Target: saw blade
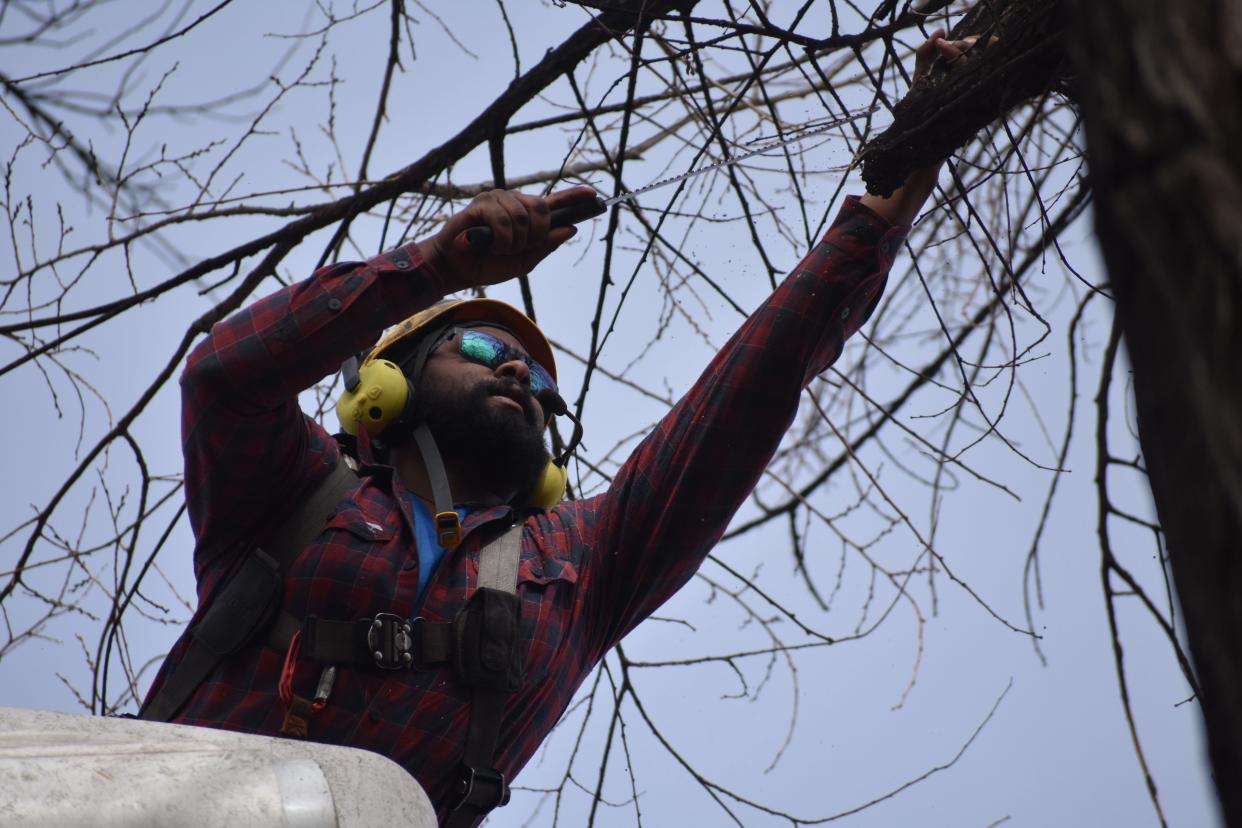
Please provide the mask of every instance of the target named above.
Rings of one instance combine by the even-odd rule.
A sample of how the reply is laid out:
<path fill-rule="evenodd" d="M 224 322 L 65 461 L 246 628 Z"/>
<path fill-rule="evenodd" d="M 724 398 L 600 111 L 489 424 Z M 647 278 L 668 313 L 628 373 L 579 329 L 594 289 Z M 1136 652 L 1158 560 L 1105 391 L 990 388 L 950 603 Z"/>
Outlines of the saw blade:
<path fill-rule="evenodd" d="M 690 170 L 682 174 L 662 179 L 637 189 L 606 199 L 599 197 L 581 200 L 553 209 L 550 218 L 550 226 L 555 228 L 574 225 L 603 214 L 612 206 L 625 201 L 632 201 L 641 195 L 716 170 L 737 164 L 749 158 L 769 152 L 868 116 L 879 108 L 878 104 L 842 117 L 799 129 L 794 133 L 783 138 L 766 142 L 746 151 L 714 163 Z M 464 231 L 469 245 L 477 251 L 486 250 L 492 241 L 492 229 L 487 226 L 476 226 Z"/>
<path fill-rule="evenodd" d="M 807 128 L 800 129 L 795 133 L 784 138 L 773 140 L 741 153 L 704 166 L 692 169 L 684 173 L 659 180 L 639 188 L 603 200 L 602 204 L 606 208 L 625 201 L 632 201 L 640 195 L 720 169 L 730 167 L 757 155 L 761 155 L 866 117 L 879 109 L 879 103 L 865 109 Z"/>

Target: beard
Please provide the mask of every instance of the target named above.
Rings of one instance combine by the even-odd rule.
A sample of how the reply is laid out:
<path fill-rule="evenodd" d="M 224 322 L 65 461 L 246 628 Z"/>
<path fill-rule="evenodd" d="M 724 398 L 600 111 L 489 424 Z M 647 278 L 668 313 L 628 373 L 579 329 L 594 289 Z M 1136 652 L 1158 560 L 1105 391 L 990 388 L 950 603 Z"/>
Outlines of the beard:
<path fill-rule="evenodd" d="M 447 464 L 469 468 L 489 490 L 497 494 L 524 493 L 533 489 L 550 457 L 543 438 L 543 430 L 530 395 L 515 381 L 496 378 L 482 381 L 466 392 L 454 393 L 430 383 L 422 383 L 418 391 L 419 410 Z M 519 393 L 523 414 L 491 404 L 490 397 L 500 393 L 511 393 L 516 389 Z"/>

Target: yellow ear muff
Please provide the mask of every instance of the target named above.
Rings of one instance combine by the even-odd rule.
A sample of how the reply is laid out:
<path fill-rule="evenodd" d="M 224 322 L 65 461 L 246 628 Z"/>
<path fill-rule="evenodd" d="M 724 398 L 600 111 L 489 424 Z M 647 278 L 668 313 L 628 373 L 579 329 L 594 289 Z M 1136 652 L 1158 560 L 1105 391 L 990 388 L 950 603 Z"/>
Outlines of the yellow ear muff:
<path fill-rule="evenodd" d="M 363 425 L 370 436 L 378 436 L 392 423 L 402 416 L 411 402 L 411 391 L 406 377 L 397 365 L 388 360 L 376 359 L 365 362 L 358 370 L 359 383 L 353 389 L 344 391 L 336 404 L 336 410 L 342 429 L 348 434 L 357 436 L 359 422 Z"/>
<path fill-rule="evenodd" d="M 528 504 L 533 507 L 547 509 L 552 507 L 559 503 L 566 489 L 568 476 L 566 469 L 556 464 L 553 460 L 549 460 L 545 466 L 538 482 L 533 489 L 528 499 Z"/>

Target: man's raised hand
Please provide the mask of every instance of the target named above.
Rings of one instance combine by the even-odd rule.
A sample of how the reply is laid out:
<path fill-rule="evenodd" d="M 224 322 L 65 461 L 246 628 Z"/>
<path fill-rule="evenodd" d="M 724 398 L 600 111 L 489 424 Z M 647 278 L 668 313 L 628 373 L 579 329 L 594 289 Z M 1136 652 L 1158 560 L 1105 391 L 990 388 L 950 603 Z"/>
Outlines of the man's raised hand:
<path fill-rule="evenodd" d="M 576 227 L 550 227 L 551 209 L 595 198 L 595 191 L 588 187 L 576 187 L 544 197 L 532 196 L 505 190 L 487 191 L 474 198 L 466 208 L 449 218 L 436 235 L 419 243 L 424 259 L 444 277 L 451 292 L 468 288 L 495 284 L 527 273 L 544 258 L 576 233 Z M 469 244 L 466 233 L 472 227 L 488 227 L 491 232 L 491 242 L 480 249 Z"/>
<path fill-rule="evenodd" d="M 865 194 L 862 198 L 862 203 L 894 224 L 906 226 L 911 224 L 934 189 L 938 179 L 940 164 L 910 171 L 903 185 L 887 197 Z M 915 68 L 909 94 L 914 93 L 927 83 L 933 66 L 940 60 L 952 66 L 962 65 L 972 58 L 978 48 L 978 36 L 970 36 L 957 40 L 947 40 L 943 29 L 937 29 L 915 51 Z M 989 43 L 997 42 L 994 35 Z"/>

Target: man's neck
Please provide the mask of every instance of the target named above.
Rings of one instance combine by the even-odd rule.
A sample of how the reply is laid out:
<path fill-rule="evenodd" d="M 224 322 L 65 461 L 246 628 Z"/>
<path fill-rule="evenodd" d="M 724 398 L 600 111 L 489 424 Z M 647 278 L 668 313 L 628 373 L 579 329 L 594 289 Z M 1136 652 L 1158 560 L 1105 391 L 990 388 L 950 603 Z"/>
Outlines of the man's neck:
<path fill-rule="evenodd" d="M 511 492 L 508 498 L 495 493 L 479 482 L 478 476 L 463 468 L 449 457 L 444 457 L 445 470 L 454 504 L 475 504 L 486 507 L 506 503 L 512 496 Z M 392 450 L 392 460 L 397 473 L 406 489 L 429 503 L 433 503 L 434 499 L 430 477 L 420 451 L 412 441 Z"/>

